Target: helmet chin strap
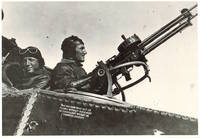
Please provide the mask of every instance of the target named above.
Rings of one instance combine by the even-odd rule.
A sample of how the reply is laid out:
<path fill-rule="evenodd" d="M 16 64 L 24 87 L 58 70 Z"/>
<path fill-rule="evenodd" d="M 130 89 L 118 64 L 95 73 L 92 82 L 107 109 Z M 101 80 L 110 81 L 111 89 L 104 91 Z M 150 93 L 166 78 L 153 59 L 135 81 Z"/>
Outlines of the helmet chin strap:
<path fill-rule="evenodd" d="M 72 60 L 76 60 L 76 56 L 75 51 L 70 51 L 72 52 L 63 52 L 63 58 Z"/>

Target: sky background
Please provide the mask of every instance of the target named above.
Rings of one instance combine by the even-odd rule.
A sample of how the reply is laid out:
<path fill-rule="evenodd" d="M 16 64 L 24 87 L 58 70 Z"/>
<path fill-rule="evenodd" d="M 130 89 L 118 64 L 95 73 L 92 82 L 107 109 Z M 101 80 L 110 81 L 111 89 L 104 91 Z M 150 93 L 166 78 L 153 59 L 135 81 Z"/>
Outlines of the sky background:
<path fill-rule="evenodd" d="M 2 22 L 2 34 L 8 38 L 15 38 L 18 45 L 22 48 L 30 46 L 35 46 L 40 49 L 45 60 L 47 66 L 53 68 L 61 59 L 62 53 L 60 47 L 64 38 L 72 35 L 76 35 L 83 39 L 87 51 L 86 60 L 83 65 L 87 72 L 92 71 L 100 60 L 105 61 L 114 55 L 118 54 L 117 47 L 122 41 L 121 35 L 123 34 L 128 37 L 136 33 L 142 41 L 144 39 L 180 14 L 180 10 L 184 8 L 189 8 L 197 2 L 141 2 L 136 2 L 3 2 L 2 7 L 4 11 L 4 19 Z M 151 83 L 146 80 L 135 86 L 125 91 L 127 102 L 132 104 L 175 113 L 196 117 L 198 116 L 198 61 L 197 26 L 197 18 L 191 21 L 194 25 L 186 29 L 163 44 L 158 48 L 146 56 L 150 70 L 150 75 L 152 79 Z M 134 79 L 144 74 L 142 74 L 139 68 L 133 70 L 132 74 Z M 122 85 L 124 83 L 122 78 Z M 119 95 L 117 98 L 121 98 Z"/>

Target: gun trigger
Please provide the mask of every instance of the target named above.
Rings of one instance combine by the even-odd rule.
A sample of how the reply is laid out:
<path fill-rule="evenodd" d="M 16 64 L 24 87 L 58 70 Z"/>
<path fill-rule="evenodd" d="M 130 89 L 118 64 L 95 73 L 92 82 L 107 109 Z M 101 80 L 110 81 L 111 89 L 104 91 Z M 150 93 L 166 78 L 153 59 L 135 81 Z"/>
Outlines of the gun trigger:
<path fill-rule="evenodd" d="M 150 82 L 151 82 L 151 78 L 148 74 L 147 77 L 149 81 Z"/>

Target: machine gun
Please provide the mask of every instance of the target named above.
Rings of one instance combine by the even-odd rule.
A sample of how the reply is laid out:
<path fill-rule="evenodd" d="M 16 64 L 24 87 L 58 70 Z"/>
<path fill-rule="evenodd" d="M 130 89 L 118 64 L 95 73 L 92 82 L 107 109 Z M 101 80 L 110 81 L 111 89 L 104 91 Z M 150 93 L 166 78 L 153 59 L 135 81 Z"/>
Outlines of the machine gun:
<path fill-rule="evenodd" d="M 100 79 L 106 76 L 107 80 L 107 95 L 108 97 L 112 97 L 112 96 L 120 93 L 121 91 L 122 96 L 122 100 L 125 101 L 125 97 L 124 90 L 129 88 L 137 84 L 142 81 L 146 78 L 149 78 L 149 81 L 151 81 L 150 77 L 149 76 L 149 69 L 147 63 L 147 59 L 144 57 L 148 54 L 153 50 L 182 30 L 192 25 L 191 20 L 197 16 L 197 13 L 193 14 L 192 11 L 194 9 L 198 6 L 196 5 L 195 5 L 189 9 L 185 8 L 181 10 L 181 14 L 173 20 L 148 37 L 142 41 L 141 41 L 139 37 L 135 34 L 128 38 L 127 38 L 123 35 L 121 36 L 124 41 L 118 46 L 118 51 L 119 51 L 118 55 L 115 55 L 109 59 L 104 63 L 103 61 L 98 62 L 98 66 L 96 68 L 93 72 L 96 71 L 96 73 Z M 144 69 L 144 76 L 143 76 L 139 79 L 123 87 L 122 88 L 118 82 L 118 81 L 117 77 L 120 75 L 124 76 L 126 80 L 127 81 L 131 80 L 130 70 L 134 67 L 132 66 L 142 66 Z M 92 79 L 94 73 L 90 73 L 88 77 L 84 79 L 77 82 L 75 82 L 70 85 L 75 86 L 76 86 Z M 116 87 L 113 91 L 112 87 L 113 83 Z"/>

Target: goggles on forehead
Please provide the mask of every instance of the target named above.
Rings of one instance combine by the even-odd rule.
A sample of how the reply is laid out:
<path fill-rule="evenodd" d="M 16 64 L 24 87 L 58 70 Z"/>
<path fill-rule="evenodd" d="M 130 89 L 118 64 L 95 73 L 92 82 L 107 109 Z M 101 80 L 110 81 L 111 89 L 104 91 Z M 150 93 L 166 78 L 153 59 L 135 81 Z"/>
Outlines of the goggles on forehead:
<path fill-rule="evenodd" d="M 19 54 L 22 55 L 27 53 L 28 52 L 32 54 L 36 54 L 38 51 L 38 49 L 36 48 L 30 47 L 32 48 L 21 49 L 19 50 Z"/>

